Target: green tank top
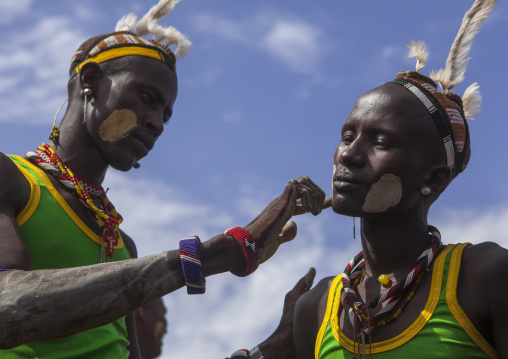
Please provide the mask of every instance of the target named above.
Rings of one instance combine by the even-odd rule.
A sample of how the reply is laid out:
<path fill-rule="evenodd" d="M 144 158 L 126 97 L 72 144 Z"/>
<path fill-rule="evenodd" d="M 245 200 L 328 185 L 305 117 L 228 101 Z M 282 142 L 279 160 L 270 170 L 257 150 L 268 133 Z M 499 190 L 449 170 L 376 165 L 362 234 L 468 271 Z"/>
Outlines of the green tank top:
<path fill-rule="evenodd" d="M 44 269 L 55 269 L 84 266 L 100 263 L 102 239 L 86 226 L 72 210 L 55 188 L 45 173 L 36 166 L 18 156 L 9 156 L 18 167 L 30 184 L 31 188 L 31 194 L 28 203 L 21 213 L 16 218 L 32 260 L 33 270 Z M 31 343 L 8 350 L 0 350 L 0 358 L 5 359 L 25 358 L 56 359 L 98 358 L 117 359 L 129 357 L 126 325 L 124 317 L 106 325 L 63 338 Z M 118 244 L 115 248 L 113 261 L 128 260 L 130 256 L 119 233 L 119 239 Z"/>
<path fill-rule="evenodd" d="M 373 359 L 400 358 L 498 358 L 497 352 L 480 334 L 468 318 L 458 303 L 456 296 L 456 291 L 462 253 L 464 248 L 470 244 L 448 245 L 435 260 L 430 293 L 425 307 L 416 321 L 402 333 L 392 339 L 371 344 Z M 329 293 L 326 313 L 316 341 L 315 352 L 315 359 L 330 359 L 351 358 L 353 353 L 353 342 L 342 333 L 339 326 L 340 295 L 342 287 L 341 274 L 333 280 Z M 365 349 L 368 356 L 368 344 Z"/>

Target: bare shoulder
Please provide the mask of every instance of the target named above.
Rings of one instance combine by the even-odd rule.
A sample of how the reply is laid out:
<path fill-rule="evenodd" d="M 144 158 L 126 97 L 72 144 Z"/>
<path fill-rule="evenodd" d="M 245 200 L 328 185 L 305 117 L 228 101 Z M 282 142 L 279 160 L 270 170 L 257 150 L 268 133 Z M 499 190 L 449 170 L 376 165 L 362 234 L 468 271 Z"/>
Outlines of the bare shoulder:
<path fill-rule="evenodd" d="M 295 349 L 298 359 L 314 358 L 314 352 L 315 342 L 320 328 L 325 315 L 329 289 L 335 277 L 327 277 L 319 281 L 315 287 L 300 297 L 296 304 L 295 310 L 294 327 L 294 335 Z"/>
<path fill-rule="evenodd" d="M 494 274 L 499 275 L 501 270 L 504 274 L 508 272 L 508 250 L 493 242 L 485 242 L 469 246 L 464 249 L 462 261 L 462 268 L 466 270 L 472 270 L 479 275 L 485 275 Z"/>
<path fill-rule="evenodd" d="M 10 158 L 4 154 L 0 152 L 0 208 L 4 209 L 6 207 L 21 207 L 25 203 L 26 203 L 30 194 L 30 187 L 28 182 L 24 176 L 19 170 L 18 168 Z"/>
<path fill-rule="evenodd" d="M 17 217 L 25 207 L 30 197 L 31 188 L 28 181 L 9 157 L 0 152 L 0 249 L 0 268 L 12 268 L 26 270 L 31 269 L 31 259 L 27 249 L 17 221 Z"/>

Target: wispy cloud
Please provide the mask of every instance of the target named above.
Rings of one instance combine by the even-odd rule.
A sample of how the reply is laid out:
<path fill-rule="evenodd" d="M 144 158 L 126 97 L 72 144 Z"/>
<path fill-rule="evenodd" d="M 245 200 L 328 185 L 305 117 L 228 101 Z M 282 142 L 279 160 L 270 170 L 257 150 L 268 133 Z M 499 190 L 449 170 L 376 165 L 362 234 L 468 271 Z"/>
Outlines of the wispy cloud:
<path fill-rule="evenodd" d="M 299 18 L 280 15 L 272 12 L 264 12 L 247 19 L 231 19 L 216 15 L 208 14 L 200 14 L 193 17 L 191 22 L 195 31 L 221 38 L 226 41 L 235 42 L 249 47 L 253 47 L 265 52 L 282 63 L 295 73 L 314 74 L 318 72 L 320 60 L 327 50 L 326 40 L 319 27 Z"/>
<path fill-rule="evenodd" d="M 67 69 L 74 51 L 78 44 L 84 37 L 69 18 L 57 17 L 47 17 L 40 20 L 32 27 L 22 30 L 18 28 L 14 31 L 5 30 L 5 41 L 0 44 L 0 75 L 3 79 L 0 83 L 0 107 L 2 111 L 0 115 L 0 121 L 10 121 L 35 123 L 40 122 L 49 122 L 61 101 L 66 98 Z"/>
<path fill-rule="evenodd" d="M 0 0 L 0 24 L 8 23 L 18 16 L 23 14 L 27 12 L 30 8 L 34 0 L 18 0 L 14 1 L 8 0 Z"/>

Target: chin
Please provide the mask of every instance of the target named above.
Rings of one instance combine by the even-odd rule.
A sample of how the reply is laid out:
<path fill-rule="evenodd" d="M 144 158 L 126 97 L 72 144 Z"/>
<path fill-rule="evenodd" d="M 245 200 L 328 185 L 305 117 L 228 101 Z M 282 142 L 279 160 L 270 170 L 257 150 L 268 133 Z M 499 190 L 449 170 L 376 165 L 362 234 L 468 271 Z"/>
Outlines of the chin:
<path fill-rule="evenodd" d="M 361 217 L 365 214 L 361 209 L 361 205 L 356 205 L 346 200 L 341 196 L 335 195 L 332 199 L 332 203 L 331 207 L 334 212 L 341 215 L 352 217 Z"/>

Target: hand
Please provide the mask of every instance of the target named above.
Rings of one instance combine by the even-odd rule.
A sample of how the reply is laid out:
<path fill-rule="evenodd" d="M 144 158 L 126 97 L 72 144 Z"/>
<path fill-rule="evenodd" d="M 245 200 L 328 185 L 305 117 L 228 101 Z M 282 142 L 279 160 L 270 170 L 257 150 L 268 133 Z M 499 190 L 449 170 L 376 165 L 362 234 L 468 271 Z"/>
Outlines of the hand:
<path fill-rule="evenodd" d="M 265 359 L 270 359 L 274 358 L 281 359 L 291 359 L 296 358 L 293 337 L 293 321 L 295 305 L 298 299 L 311 288 L 316 274 L 315 269 L 311 267 L 306 275 L 297 282 L 293 289 L 286 294 L 284 302 L 283 312 L 280 323 L 272 335 L 259 345 L 259 347 Z"/>
<path fill-rule="evenodd" d="M 295 223 L 289 220 L 292 216 L 310 212 L 315 215 L 319 214 L 321 210 L 330 207 L 331 203 L 331 199 L 327 198 L 323 190 L 318 186 L 307 176 L 303 176 L 296 180 L 291 180 L 286 187 L 283 193 L 268 205 L 261 213 L 261 214 L 244 228 L 251 233 L 258 243 L 260 247 L 260 263 L 262 263 L 271 257 L 277 250 L 280 244 L 287 242 L 295 238 L 297 231 L 297 227 Z"/>

